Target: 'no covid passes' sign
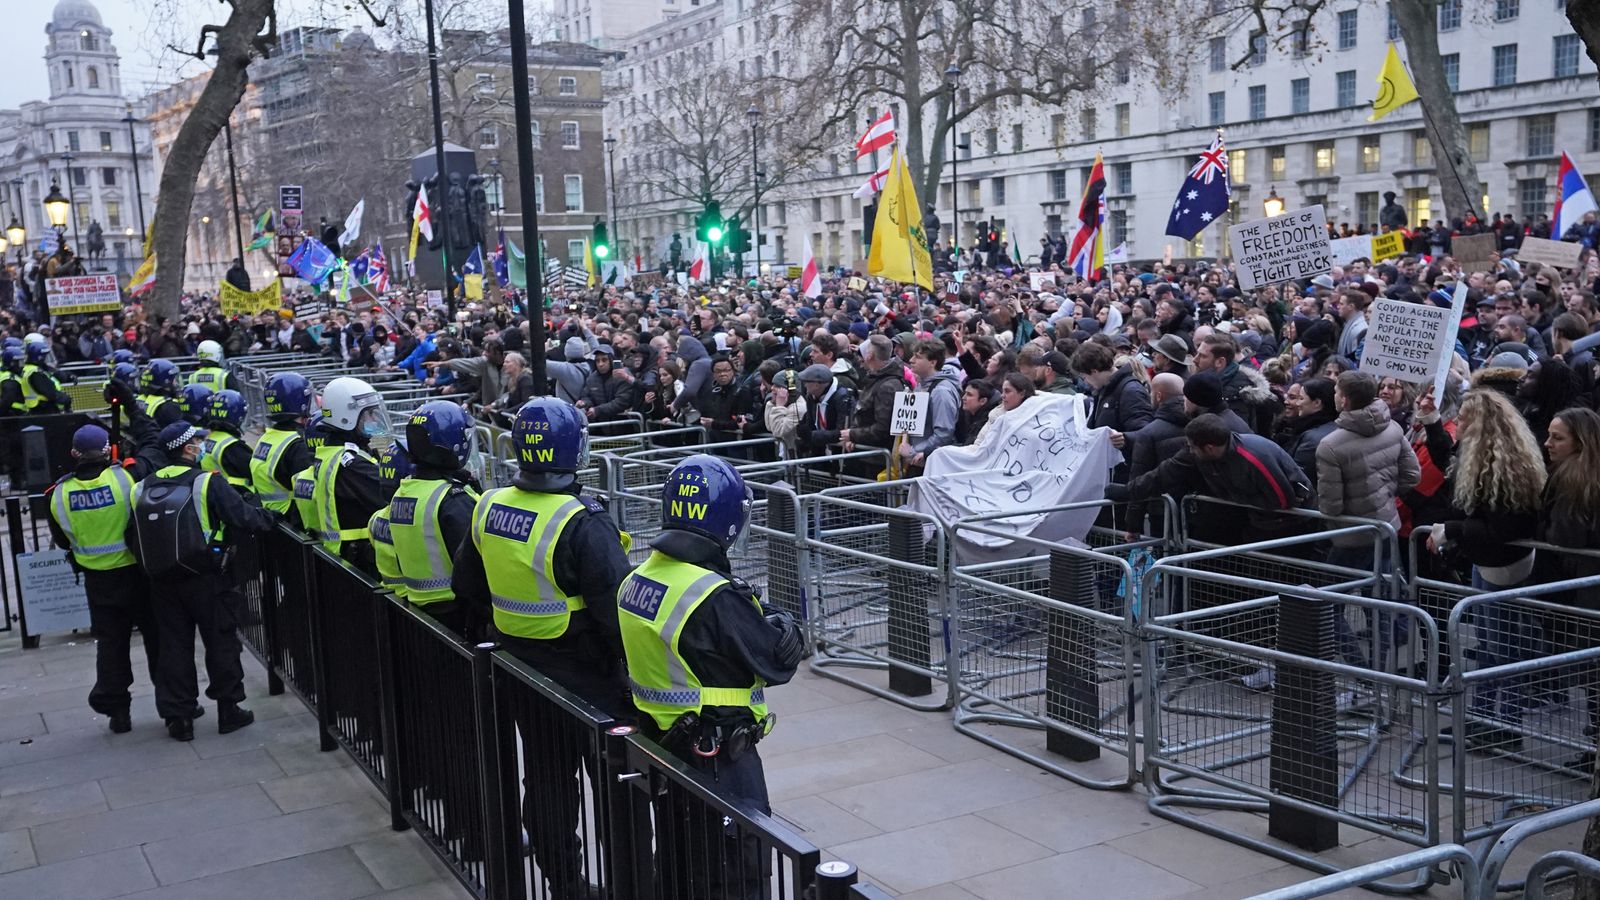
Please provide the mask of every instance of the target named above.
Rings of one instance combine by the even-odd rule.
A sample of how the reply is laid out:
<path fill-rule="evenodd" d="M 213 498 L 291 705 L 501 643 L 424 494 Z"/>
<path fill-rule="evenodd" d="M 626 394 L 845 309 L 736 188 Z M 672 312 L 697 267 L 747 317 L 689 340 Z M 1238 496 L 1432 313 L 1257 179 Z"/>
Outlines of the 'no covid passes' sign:
<path fill-rule="evenodd" d="M 1332 266 L 1332 256 L 1323 206 L 1316 205 L 1276 216 L 1252 221 L 1230 227 L 1228 231 L 1230 249 L 1236 265 L 1236 275 L 1241 288 L 1248 290 L 1288 281 L 1308 278 L 1329 272 Z"/>

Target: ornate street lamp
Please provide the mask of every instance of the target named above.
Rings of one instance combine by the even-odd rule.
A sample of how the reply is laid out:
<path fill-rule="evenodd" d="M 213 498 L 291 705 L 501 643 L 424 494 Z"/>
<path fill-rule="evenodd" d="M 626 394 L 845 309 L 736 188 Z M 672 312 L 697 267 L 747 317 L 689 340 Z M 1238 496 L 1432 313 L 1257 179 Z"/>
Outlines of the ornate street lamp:
<path fill-rule="evenodd" d="M 1264 212 L 1267 217 L 1273 217 L 1282 214 L 1285 210 L 1285 201 L 1275 192 L 1275 186 L 1270 188 L 1269 193 L 1263 202 L 1263 206 Z"/>
<path fill-rule="evenodd" d="M 57 231 L 59 237 L 63 236 L 70 212 L 70 201 L 60 191 L 58 183 L 53 179 L 51 183 L 49 192 L 43 201 L 48 220 L 53 228 Z"/>

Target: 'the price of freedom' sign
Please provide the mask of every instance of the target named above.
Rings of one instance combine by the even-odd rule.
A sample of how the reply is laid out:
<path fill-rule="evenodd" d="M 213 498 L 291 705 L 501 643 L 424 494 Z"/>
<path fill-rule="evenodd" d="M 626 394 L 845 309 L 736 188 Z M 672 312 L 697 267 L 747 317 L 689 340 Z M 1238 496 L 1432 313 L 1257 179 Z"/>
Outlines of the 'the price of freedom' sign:
<path fill-rule="evenodd" d="M 1323 205 L 1316 205 L 1276 216 L 1252 221 L 1230 227 L 1228 232 L 1231 252 L 1236 262 L 1239 287 L 1247 290 L 1287 281 L 1302 279 L 1329 272 L 1332 266 L 1332 258 Z"/>
<path fill-rule="evenodd" d="M 1378 378 L 1393 377 L 1406 382 L 1424 383 L 1432 380 L 1439 365 L 1451 316 L 1456 314 L 1452 308 L 1427 306 L 1386 299 L 1379 299 L 1373 302 L 1370 323 L 1363 346 L 1359 370 Z"/>

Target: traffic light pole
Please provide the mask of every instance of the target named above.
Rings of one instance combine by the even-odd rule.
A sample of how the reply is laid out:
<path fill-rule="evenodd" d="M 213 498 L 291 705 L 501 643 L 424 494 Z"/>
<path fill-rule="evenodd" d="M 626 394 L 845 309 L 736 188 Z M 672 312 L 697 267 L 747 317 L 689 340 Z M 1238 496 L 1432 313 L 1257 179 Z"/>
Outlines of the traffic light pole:
<path fill-rule="evenodd" d="M 540 249 L 535 182 L 535 163 L 530 139 L 532 123 L 524 0 L 508 0 L 517 152 L 519 202 L 521 207 L 523 239 L 526 256 L 530 263 L 527 267 L 528 292 L 525 307 L 529 331 L 529 351 L 527 360 L 535 394 L 544 395 L 550 391 L 546 371 L 544 296 L 544 262 Z"/>
<path fill-rule="evenodd" d="M 757 132 L 756 117 L 752 117 L 751 137 L 752 149 L 752 180 L 754 196 L 752 214 L 752 226 L 754 238 L 755 264 L 755 275 L 758 280 L 761 276 L 760 217 L 761 188 L 760 183 L 760 170 L 757 155 Z"/>

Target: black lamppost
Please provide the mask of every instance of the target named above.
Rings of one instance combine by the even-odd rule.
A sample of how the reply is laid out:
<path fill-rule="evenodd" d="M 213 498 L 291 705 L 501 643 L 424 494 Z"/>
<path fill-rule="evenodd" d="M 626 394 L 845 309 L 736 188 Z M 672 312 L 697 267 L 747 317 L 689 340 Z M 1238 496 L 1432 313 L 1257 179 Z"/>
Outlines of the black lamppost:
<path fill-rule="evenodd" d="M 618 142 L 614 135 L 608 134 L 603 141 L 608 160 L 607 175 L 607 189 L 608 217 L 609 223 L 607 231 L 609 240 L 616 244 L 620 241 L 620 236 L 617 232 L 618 225 L 616 213 L 615 168 L 615 159 L 614 155 Z"/>
<path fill-rule="evenodd" d="M 952 63 L 945 71 L 945 80 L 950 92 L 950 116 L 949 136 L 951 147 L 952 189 L 952 230 L 951 247 L 959 261 L 960 220 L 959 215 L 959 183 L 957 171 L 958 150 L 956 137 L 958 133 L 957 124 L 958 85 L 962 71 L 958 65 Z"/>
<path fill-rule="evenodd" d="M 73 187 L 73 173 L 72 164 L 76 157 L 71 152 L 63 153 L 60 157 L 64 164 L 66 176 L 68 183 L 68 201 L 70 208 L 72 227 L 74 235 L 75 255 L 83 252 L 83 247 L 79 230 L 79 225 Z M 47 197 L 45 203 L 48 209 L 49 201 Z M 64 226 L 61 230 L 64 237 Z"/>
<path fill-rule="evenodd" d="M 753 242 L 755 250 L 755 273 L 758 280 L 761 276 L 761 241 L 760 236 L 761 190 L 760 186 L 761 174 L 758 158 L 758 126 L 761 112 L 756 105 L 752 103 L 746 113 L 751 129 L 753 201 L 751 220 L 753 231 Z"/>
<path fill-rule="evenodd" d="M 545 337 L 542 239 L 538 233 L 537 199 L 533 150 L 530 140 L 532 124 L 527 53 L 527 33 L 523 0 L 508 0 L 519 182 L 519 198 L 522 216 L 523 245 L 529 258 L 527 267 L 528 291 L 526 310 L 529 332 L 529 370 L 536 394 L 543 395 L 549 392 L 545 363 Z M 441 147 L 438 161 L 442 170 L 443 156 Z M 430 36 L 433 29 L 430 9 Z"/>
<path fill-rule="evenodd" d="M 134 126 L 139 121 L 133 114 L 131 104 L 126 108 L 126 114 L 122 121 L 127 125 L 130 142 L 130 162 L 132 167 L 138 213 L 139 229 L 141 237 L 147 230 L 142 191 L 142 182 L 139 165 Z"/>

